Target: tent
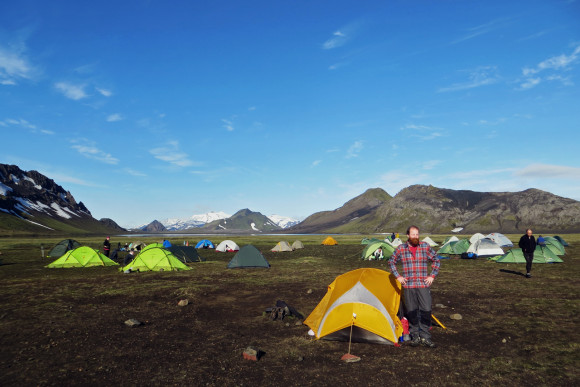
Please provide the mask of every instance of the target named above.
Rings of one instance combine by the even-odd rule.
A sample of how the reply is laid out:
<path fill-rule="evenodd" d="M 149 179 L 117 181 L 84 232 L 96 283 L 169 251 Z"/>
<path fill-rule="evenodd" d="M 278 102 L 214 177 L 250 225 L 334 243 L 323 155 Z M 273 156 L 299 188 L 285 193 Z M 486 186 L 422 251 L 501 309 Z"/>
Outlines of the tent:
<path fill-rule="evenodd" d="M 190 268 L 183 263 L 172 253 L 166 249 L 158 247 L 151 248 L 148 248 L 142 251 L 127 265 L 120 270 L 125 271 L 127 270 L 144 272 L 145 271 L 171 271 L 190 270 Z"/>
<path fill-rule="evenodd" d="M 152 243 L 141 248 L 141 252 L 145 251 L 152 248 L 164 248 L 164 247 L 162 243 L 154 242 L 156 243 Z"/>
<path fill-rule="evenodd" d="M 486 237 L 482 234 L 480 233 L 476 233 L 472 235 L 469 240 L 470 243 L 473 244 L 477 241 Z"/>
<path fill-rule="evenodd" d="M 544 237 L 546 245 L 549 249 L 557 255 L 565 255 L 565 249 L 564 247 L 556 238 L 547 236 L 549 237 Z"/>
<path fill-rule="evenodd" d="M 302 249 L 304 248 L 304 244 L 299 240 L 297 240 L 293 242 L 292 247 L 294 250 L 298 249 Z"/>
<path fill-rule="evenodd" d="M 52 259 L 58 258 L 62 256 L 67 252 L 76 249 L 82 245 L 77 241 L 72 239 L 65 239 L 56 244 L 50 251 L 47 256 L 49 258 L 54 258 Z"/>
<path fill-rule="evenodd" d="M 284 241 L 281 241 L 277 243 L 275 247 L 270 250 L 273 252 L 280 252 L 293 251 L 293 249 L 288 242 Z"/>
<path fill-rule="evenodd" d="M 564 261 L 554 254 L 548 249 L 542 246 L 537 246 L 534 252 L 534 256 L 533 263 L 559 263 Z M 526 263 L 522 250 L 520 248 L 516 248 L 508 251 L 502 256 L 495 261 L 499 263 Z"/>
<path fill-rule="evenodd" d="M 437 252 L 438 254 L 459 255 L 466 252 L 469 248 L 470 245 L 468 239 L 460 239 L 462 240 L 449 241 L 442 246 Z"/>
<path fill-rule="evenodd" d="M 82 246 L 67 252 L 62 256 L 45 267 L 52 268 L 63 268 L 82 267 L 105 266 L 113 266 L 118 264 L 107 257 L 99 251 L 87 246 Z"/>
<path fill-rule="evenodd" d="M 382 259 L 387 259 L 391 257 L 394 251 L 394 247 L 385 242 L 375 242 L 367 245 L 363 250 L 361 257 L 361 259 L 366 260 L 371 260 L 375 259 L 374 253 L 377 249 L 382 248 Z"/>
<path fill-rule="evenodd" d="M 391 246 L 395 247 L 395 248 L 404 243 L 402 241 L 400 238 L 396 238 L 391 242 L 389 242 L 385 240 L 386 242 L 391 244 Z"/>
<path fill-rule="evenodd" d="M 383 270 L 371 268 L 362 268 L 348 272 L 337 277 L 328 287 L 327 293 L 304 322 L 314 332 L 314 336 L 318 339 L 348 341 L 352 327 L 352 342 L 367 342 L 387 344 L 397 343 L 403 331 L 402 325 L 397 315 L 400 303 L 401 286 L 393 275 Z"/>
<path fill-rule="evenodd" d="M 557 235 L 553 237 L 558 240 L 562 245 L 562 246 L 566 247 L 570 245 L 561 237 Z"/>
<path fill-rule="evenodd" d="M 246 245 L 239 250 L 228 264 L 227 267 L 228 269 L 235 268 L 269 268 L 270 265 L 262 254 L 257 248 L 252 245 Z"/>
<path fill-rule="evenodd" d="M 238 245 L 234 242 L 230 240 L 225 240 L 218 244 L 218 245 L 215 249 L 216 251 L 223 252 L 228 252 L 239 251 L 240 249 Z"/>
<path fill-rule="evenodd" d="M 428 243 L 431 247 L 434 247 L 439 245 L 431 239 L 431 238 L 427 236 L 427 237 L 424 238 L 423 241 L 424 242 Z"/>
<path fill-rule="evenodd" d="M 480 257 L 495 256 L 504 254 L 504 252 L 500 246 L 496 243 L 490 239 L 484 238 L 476 241 L 469 246 L 467 253 L 473 253 Z"/>
<path fill-rule="evenodd" d="M 374 242 L 380 242 L 384 241 L 376 238 L 365 238 L 361 240 L 361 244 L 367 245 Z"/>
<path fill-rule="evenodd" d="M 167 249 L 177 258 L 182 262 L 186 263 L 189 262 L 202 262 L 206 260 L 199 255 L 196 248 L 192 246 L 179 246 L 173 245 Z"/>
<path fill-rule="evenodd" d="M 500 247 L 513 247 L 513 243 L 504 235 L 500 233 L 491 233 L 485 236 L 485 237 L 492 240 L 497 243 Z"/>
<path fill-rule="evenodd" d="M 209 249 L 207 248 L 215 249 L 215 245 L 209 240 L 207 239 L 203 239 L 196 244 L 195 249 L 200 248 Z"/>
<path fill-rule="evenodd" d="M 135 241 L 137 242 L 132 242 L 132 243 L 128 245 L 129 249 L 134 249 L 139 251 L 143 249 L 143 248 L 147 246 L 147 244 L 143 242 L 139 241 Z"/>
<path fill-rule="evenodd" d="M 444 245 L 445 244 L 449 242 L 457 241 L 460 239 L 456 236 L 449 236 L 451 237 L 446 237 L 444 241 Z"/>
<path fill-rule="evenodd" d="M 330 236 L 328 236 L 322 243 L 322 245 L 338 245 L 338 243 L 335 239 Z"/>

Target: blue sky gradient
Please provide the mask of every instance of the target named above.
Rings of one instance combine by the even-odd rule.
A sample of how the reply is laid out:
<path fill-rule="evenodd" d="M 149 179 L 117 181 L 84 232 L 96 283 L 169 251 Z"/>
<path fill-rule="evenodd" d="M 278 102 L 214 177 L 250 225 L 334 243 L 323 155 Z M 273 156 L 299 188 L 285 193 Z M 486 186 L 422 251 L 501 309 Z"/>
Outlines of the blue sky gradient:
<path fill-rule="evenodd" d="M 507 1 L 210 1 L 24 1 L 0 3 L 0 130 L 3 146 L 0 161 L 46 174 L 86 204 L 96 218 L 108 217 L 127 227 L 172 217 L 185 217 L 214 210 L 231 213 L 243 209 L 302 218 L 318 211 L 334 209 L 369 188 L 380 187 L 392 195 L 410 184 L 431 184 L 438 187 L 482 191 L 519 191 L 532 187 L 580 200 L 580 2 L 547 0 Z"/>

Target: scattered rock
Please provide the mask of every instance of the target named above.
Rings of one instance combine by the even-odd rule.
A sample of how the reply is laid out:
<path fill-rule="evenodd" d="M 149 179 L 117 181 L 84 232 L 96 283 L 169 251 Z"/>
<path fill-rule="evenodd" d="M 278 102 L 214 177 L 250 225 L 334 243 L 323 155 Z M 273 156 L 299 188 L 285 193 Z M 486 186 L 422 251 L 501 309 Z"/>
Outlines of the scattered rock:
<path fill-rule="evenodd" d="M 302 320 L 297 320 L 299 321 L 296 321 L 294 325 L 299 326 L 303 325 L 303 324 Z"/>
<path fill-rule="evenodd" d="M 178 306 L 183 307 L 183 306 L 187 306 L 189 303 L 188 299 L 183 299 L 178 302 Z"/>
<path fill-rule="evenodd" d="M 312 289 L 308 289 L 306 293 L 308 294 L 312 294 L 313 290 Z"/>
<path fill-rule="evenodd" d="M 455 314 L 451 314 L 450 317 L 451 319 L 456 320 L 460 320 L 462 319 L 462 315 L 457 313 Z"/>
<path fill-rule="evenodd" d="M 438 308 L 447 308 L 449 307 L 443 304 L 436 304 L 435 307 Z"/>
<path fill-rule="evenodd" d="M 286 322 L 288 323 L 285 323 L 285 326 L 288 327 L 290 326 L 290 323 Z"/>
<path fill-rule="evenodd" d="M 141 322 L 137 320 L 132 318 L 125 321 L 125 325 L 126 325 L 130 327 L 136 327 L 142 325 L 142 323 Z"/>
<path fill-rule="evenodd" d="M 298 359 L 299 363 L 300 362 L 304 361 L 304 357 L 303 356 L 299 356 Z"/>
<path fill-rule="evenodd" d="M 504 344 L 508 342 L 507 341 L 505 338 L 502 340 L 502 344 L 503 342 Z"/>

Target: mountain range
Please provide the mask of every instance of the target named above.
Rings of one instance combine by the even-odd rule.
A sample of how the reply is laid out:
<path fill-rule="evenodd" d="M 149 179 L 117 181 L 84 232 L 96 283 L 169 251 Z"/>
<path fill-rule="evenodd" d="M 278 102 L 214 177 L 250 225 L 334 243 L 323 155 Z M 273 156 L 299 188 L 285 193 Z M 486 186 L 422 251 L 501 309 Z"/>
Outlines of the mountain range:
<path fill-rule="evenodd" d="M 274 215 L 269 217 L 247 209 L 243 209 L 230 216 L 222 212 L 212 212 L 183 219 L 168 219 L 162 222 L 156 220 L 137 229 L 144 232 L 229 233 L 359 233 L 365 234 L 395 232 L 403 233 L 411 223 L 420 227 L 422 232 L 448 234 L 454 229 L 463 228 L 462 233 L 488 232 L 520 233 L 530 226 L 537 233 L 563 233 L 580 232 L 580 202 L 533 188 L 518 192 L 480 192 L 465 190 L 455 190 L 423 185 L 412 185 L 392 196 L 380 188 L 373 188 L 350 200 L 336 210 L 316 212 L 300 222 L 290 218 Z M 14 165 L 0 164 L 0 234 L 7 235 L 32 234 L 108 234 L 128 232 L 111 219 L 95 219 L 85 205 L 52 180 L 36 171 L 24 171 Z"/>

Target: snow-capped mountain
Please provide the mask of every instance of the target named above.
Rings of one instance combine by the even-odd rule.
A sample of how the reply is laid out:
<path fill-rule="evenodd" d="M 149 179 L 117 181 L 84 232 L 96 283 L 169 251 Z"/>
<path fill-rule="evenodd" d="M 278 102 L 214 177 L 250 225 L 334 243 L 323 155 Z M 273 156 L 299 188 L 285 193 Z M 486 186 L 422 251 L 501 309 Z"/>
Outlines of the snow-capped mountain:
<path fill-rule="evenodd" d="M 188 218 L 171 218 L 161 221 L 161 222 L 165 227 L 168 231 L 186 230 L 187 229 L 201 227 L 208 223 L 213 221 L 228 218 L 232 215 L 227 214 L 224 212 L 218 212 L 210 211 L 210 212 L 203 214 L 194 215 Z"/>
<path fill-rule="evenodd" d="M 291 227 L 301 222 L 299 220 L 292 218 L 278 215 L 272 214 L 274 215 L 269 215 L 268 218 L 274 223 L 280 227 L 284 229 L 290 227 Z"/>

